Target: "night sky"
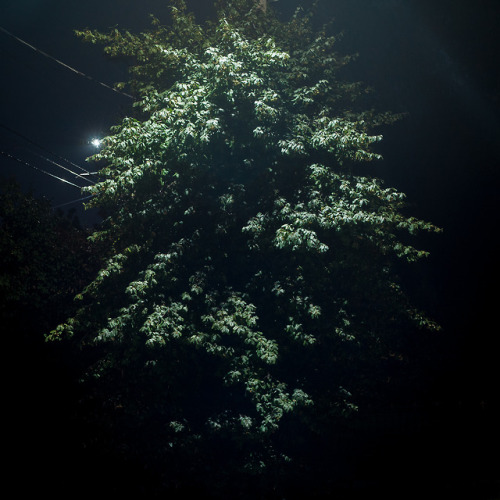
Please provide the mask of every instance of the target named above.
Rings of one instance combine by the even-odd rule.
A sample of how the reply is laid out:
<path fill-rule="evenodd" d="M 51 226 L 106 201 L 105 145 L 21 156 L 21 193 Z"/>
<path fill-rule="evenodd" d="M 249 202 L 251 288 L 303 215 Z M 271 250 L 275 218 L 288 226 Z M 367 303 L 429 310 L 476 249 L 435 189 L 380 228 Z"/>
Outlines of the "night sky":
<path fill-rule="evenodd" d="M 322 20 L 335 19 L 334 30 L 346 32 L 338 49 L 359 55 L 346 74 L 375 88 L 370 102 L 379 109 L 408 113 L 405 119 L 383 130 L 384 140 L 379 150 L 385 159 L 374 167 L 374 174 L 386 179 L 386 184 L 407 192 L 411 213 L 443 227 L 443 234 L 424 240 L 432 254 L 420 276 L 427 288 L 421 299 L 445 329 L 436 345 L 441 363 L 434 367 L 427 391 L 443 404 L 499 409 L 497 383 L 499 366 L 493 346 L 499 333 L 497 316 L 499 268 L 497 236 L 499 228 L 498 201 L 500 154 L 500 78 L 499 51 L 500 1 L 492 0 L 323 0 L 320 7 Z M 17 132 L 45 148 L 44 152 L 4 128 L 0 128 L 0 149 L 29 163 L 74 182 L 75 178 L 32 153 L 48 156 L 47 150 L 91 170 L 85 160 L 95 149 L 90 140 L 103 135 L 131 109 L 131 100 L 68 70 L 22 44 L 0 31 L 1 78 L 0 83 L 0 124 Z M 167 0 L 0 0 L 0 26 L 41 50 L 97 80 L 109 84 L 126 79 L 126 67 L 103 57 L 101 47 L 86 45 L 74 36 L 73 30 L 89 27 L 103 30 L 116 25 L 135 31 L 149 27 L 149 14 L 168 20 Z M 0 175 L 14 174 L 23 186 L 52 199 L 54 205 L 65 204 L 82 197 L 78 189 L 0 155 Z M 192 0 L 187 2 L 201 17 L 209 14 L 209 0 Z M 279 0 L 277 4 L 284 14 L 292 13 L 299 0 Z M 81 219 L 88 224 L 95 222 L 95 214 L 84 214 L 79 203 L 64 206 L 78 208 Z"/>

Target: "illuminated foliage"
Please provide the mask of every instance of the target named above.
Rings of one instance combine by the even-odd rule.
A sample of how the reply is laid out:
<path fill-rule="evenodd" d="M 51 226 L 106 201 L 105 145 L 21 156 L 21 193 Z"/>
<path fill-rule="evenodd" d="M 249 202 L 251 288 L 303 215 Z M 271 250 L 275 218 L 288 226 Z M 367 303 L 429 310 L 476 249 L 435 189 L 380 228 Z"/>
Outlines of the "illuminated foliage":
<path fill-rule="evenodd" d="M 130 58 L 131 88 L 137 97 L 135 116 L 125 118 L 104 141 L 94 160 L 103 165 L 100 182 L 87 190 L 95 196 L 90 205 L 101 208 L 108 216 L 94 238 L 113 242 L 113 255 L 92 283 L 78 296 L 82 303 L 78 314 L 51 334 L 52 339 L 71 334 L 84 345 L 100 345 L 103 355 L 89 372 L 112 388 L 117 407 L 142 417 L 145 427 L 155 421 L 161 430 L 151 444 L 177 456 L 188 454 L 191 467 L 211 443 L 226 443 L 226 461 L 253 470 L 294 455 L 292 449 L 278 449 L 285 428 L 297 428 L 299 433 L 325 435 L 336 417 L 356 409 L 356 396 L 374 363 L 391 353 L 393 340 L 403 331 L 436 326 L 411 306 L 392 271 L 395 261 L 414 262 L 427 254 L 408 243 L 408 236 L 420 231 L 438 231 L 432 224 L 404 215 L 404 195 L 359 171 L 380 157 L 373 148 L 382 138 L 372 130 L 394 117 L 356 110 L 356 99 L 364 93 L 362 85 L 343 82 L 338 73 L 350 59 L 335 52 L 335 37 L 312 30 L 310 16 L 298 14 L 285 24 L 250 0 L 219 1 L 217 21 L 200 26 L 180 0 L 172 2 L 172 24 L 164 27 L 154 18 L 152 30 L 138 35 L 117 29 L 105 34 L 88 31 L 79 34 L 87 41 L 104 44 L 109 56 Z"/>

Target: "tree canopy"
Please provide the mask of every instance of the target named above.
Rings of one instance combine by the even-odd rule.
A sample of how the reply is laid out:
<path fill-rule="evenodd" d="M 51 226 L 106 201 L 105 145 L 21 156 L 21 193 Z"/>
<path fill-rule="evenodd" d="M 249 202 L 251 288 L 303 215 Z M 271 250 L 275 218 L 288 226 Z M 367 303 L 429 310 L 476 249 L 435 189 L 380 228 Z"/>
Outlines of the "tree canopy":
<path fill-rule="evenodd" d="M 300 12 L 285 22 L 253 0 L 217 1 L 216 19 L 199 25 L 182 0 L 172 1 L 172 22 L 166 26 L 153 17 L 151 30 L 138 34 L 116 29 L 103 33 L 88 30 L 78 33 L 86 41 L 103 44 L 106 54 L 130 61 L 130 82 L 118 85 L 137 96 L 133 113 L 113 128 L 94 160 L 100 167 L 101 181 L 87 190 L 94 195 L 90 205 L 102 209 L 106 219 L 92 238 L 108 242 L 111 256 L 94 280 L 78 296 L 78 313 L 51 333 L 50 339 L 70 338 L 98 353 L 87 375 L 101 385 L 117 415 L 133 415 L 138 429 L 134 446 L 171 459 L 171 476 L 212 474 L 223 466 L 257 474 L 273 464 L 290 462 L 313 442 L 329 438 L 334 420 L 353 411 L 375 375 L 377 364 L 396 353 L 399 336 L 422 329 L 436 329 L 436 325 L 414 307 L 401 286 L 396 268 L 428 255 L 413 245 L 411 237 L 420 231 L 437 232 L 439 228 L 406 214 L 405 196 L 369 173 L 369 162 L 379 160 L 377 126 L 394 121 L 394 115 L 359 109 L 364 86 L 342 80 L 342 69 L 351 58 L 337 53 L 337 37 L 313 28 L 312 14 Z"/>
<path fill-rule="evenodd" d="M 2 259 L 0 266 L 0 315 L 5 331 L 13 330 L 34 338 L 33 329 L 40 335 L 59 324 L 70 311 L 73 296 L 88 280 L 97 269 L 98 256 L 93 253 L 87 240 L 88 232 L 81 228 L 78 220 L 71 211 L 67 215 L 52 209 L 49 200 L 35 198 L 33 194 L 23 192 L 17 182 L 12 179 L 0 179 L 0 252 Z"/>

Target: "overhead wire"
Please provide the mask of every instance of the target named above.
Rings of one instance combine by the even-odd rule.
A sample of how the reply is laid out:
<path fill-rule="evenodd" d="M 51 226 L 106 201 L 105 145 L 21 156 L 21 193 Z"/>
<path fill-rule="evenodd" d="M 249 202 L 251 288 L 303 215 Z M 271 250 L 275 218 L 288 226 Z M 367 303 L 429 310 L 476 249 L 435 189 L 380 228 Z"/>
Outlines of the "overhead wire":
<path fill-rule="evenodd" d="M 54 210 L 68 205 L 86 200 L 91 198 L 95 196 L 94 195 L 90 195 L 88 196 L 74 200 L 64 203 L 56 205 L 57 206 L 52 207 Z"/>
<path fill-rule="evenodd" d="M 58 180 L 80 189 L 84 186 L 80 186 L 71 182 L 66 179 L 62 178 L 33 165 L 30 163 L 2 150 L 0 150 L 0 154 L 1 154 L 19 163 L 27 166 L 43 173 Z"/>
<path fill-rule="evenodd" d="M 0 26 L 0 31 L 11 37 L 15 40 L 24 45 L 43 56 L 53 61 L 76 74 L 85 78 L 116 93 L 124 96 L 133 100 L 136 100 L 133 96 L 127 93 L 121 91 L 88 75 L 61 61 L 55 57 L 43 51 L 22 39 L 18 37 L 9 31 L 4 28 Z"/>
<path fill-rule="evenodd" d="M 32 151 L 32 153 L 46 161 L 92 184 L 96 183 L 83 175 L 92 175 L 93 173 L 69 160 L 49 150 L 45 147 L 38 144 L 24 135 L 5 125 L 0 122 L 0 127 L 19 137 L 40 149 L 52 155 L 60 160 L 65 162 L 82 171 L 86 174 L 80 174 L 46 157 Z"/>
<path fill-rule="evenodd" d="M 9 127 L 4 124 L 0 123 L 0 127 L 14 134 L 35 146 L 39 148 L 52 155 L 60 160 L 64 161 L 76 168 L 88 174 L 90 173 L 88 170 L 55 153 L 51 151 L 47 148 L 37 143 L 31 139 L 17 131 Z"/>
<path fill-rule="evenodd" d="M 116 93 L 124 96 L 130 99 L 135 100 L 133 96 L 114 88 L 95 78 L 80 71 L 29 43 L 0 26 L 1 31 L 15 40 L 39 54 L 53 61 L 74 73 L 87 79 L 88 80 Z M 79 174 L 66 167 L 50 159 L 32 151 L 32 153 L 44 160 L 88 182 L 95 184 L 93 181 L 83 176 L 93 175 L 98 172 L 91 172 L 80 166 L 38 144 L 22 134 L 5 125 L 0 124 L 0 127 L 20 137 L 38 148 L 47 152 L 62 161 L 85 173 Z M 79 189 L 83 187 L 42 169 L 7 152 L 0 150 L 0 154 L 40 172 L 55 179 Z M 52 208 L 57 208 L 88 199 L 94 195 L 85 197 L 58 205 Z"/>
<path fill-rule="evenodd" d="M 84 176 L 85 174 L 79 174 L 74 172 L 68 168 L 63 166 L 56 162 L 48 158 L 34 152 L 31 152 L 40 158 L 60 168 L 93 185 L 96 183 L 90 179 L 89 178 Z M 86 174 L 88 175 L 91 173 Z"/>

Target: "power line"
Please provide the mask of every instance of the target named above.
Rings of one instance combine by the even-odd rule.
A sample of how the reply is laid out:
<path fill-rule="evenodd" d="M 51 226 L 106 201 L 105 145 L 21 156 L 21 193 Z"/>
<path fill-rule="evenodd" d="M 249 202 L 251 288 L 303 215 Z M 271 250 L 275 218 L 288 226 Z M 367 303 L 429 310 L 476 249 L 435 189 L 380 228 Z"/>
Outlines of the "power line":
<path fill-rule="evenodd" d="M 124 92 L 118 90 L 88 75 L 68 65 L 56 58 L 39 49 L 13 34 L 4 28 L 0 26 L 0 30 L 17 41 L 33 50 L 38 53 L 62 66 L 78 75 L 83 77 L 116 93 L 122 95 L 131 99 L 136 100 L 133 96 Z"/>
<path fill-rule="evenodd" d="M 91 195 L 81 198 L 57 205 L 51 208 L 55 209 L 75 203 L 86 200 L 93 197 L 95 195 Z"/>
<path fill-rule="evenodd" d="M 52 164 L 53 165 L 58 167 L 72 174 L 76 177 L 80 178 L 85 181 L 93 185 L 95 184 L 95 182 L 84 176 L 92 174 L 90 172 L 82 174 L 79 174 L 64 166 L 46 157 L 31 150 L 27 150 L 29 151 L 36 156 Z"/>
<path fill-rule="evenodd" d="M 17 131 L 5 125 L 0 123 L 0 128 L 2 128 L 30 143 L 40 149 L 48 153 L 62 161 L 63 161 L 84 172 L 88 175 L 91 173 L 86 169 L 55 153 L 35 142 L 29 138 Z M 74 173 L 78 176 L 79 174 Z"/>
<path fill-rule="evenodd" d="M 1 154 L 7 157 L 27 166 L 43 173 L 49 176 L 68 184 L 75 187 L 82 190 L 82 186 L 79 186 L 63 178 L 57 176 L 31 164 L 12 155 L 11 154 L 4 151 L 0 150 L 0 154 Z"/>
<path fill-rule="evenodd" d="M 90 172 L 82 167 L 61 156 L 56 154 L 44 147 L 38 144 L 22 134 L 0 123 L 0 127 L 18 136 L 36 147 L 45 151 L 56 157 L 61 160 L 79 169 L 85 173 L 79 174 L 64 166 L 52 160 L 33 151 L 30 151 L 40 158 L 82 179 L 91 184 L 95 184 L 95 182 L 84 176 L 92 175 L 98 172 Z"/>
<path fill-rule="evenodd" d="M 40 158 L 60 168 L 93 185 L 95 184 L 95 182 L 86 177 L 82 176 L 86 174 L 83 174 L 83 175 L 76 173 L 60 164 L 48 158 L 38 154 L 34 152 L 31 152 Z"/>

